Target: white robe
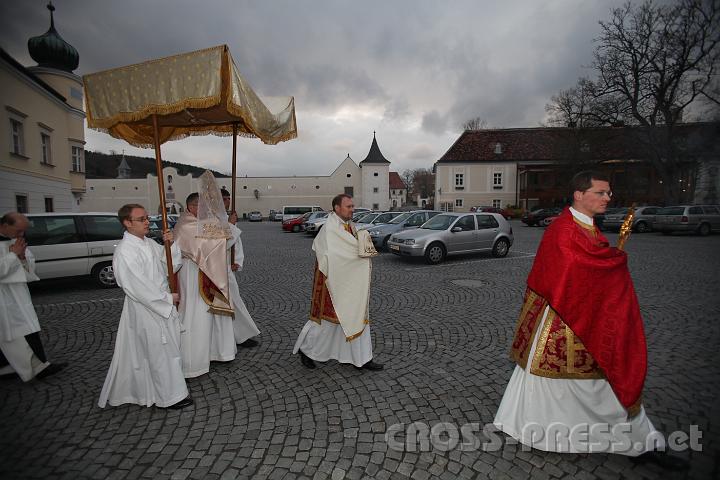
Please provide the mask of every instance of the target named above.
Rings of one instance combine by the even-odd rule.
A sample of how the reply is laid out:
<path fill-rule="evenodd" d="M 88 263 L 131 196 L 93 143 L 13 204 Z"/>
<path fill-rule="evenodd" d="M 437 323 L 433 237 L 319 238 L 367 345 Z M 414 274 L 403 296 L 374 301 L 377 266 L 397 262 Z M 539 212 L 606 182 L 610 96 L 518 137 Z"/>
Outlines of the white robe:
<path fill-rule="evenodd" d="M 636 456 L 648 451 L 662 448 L 665 444 L 664 438 L 653 426 L 642 406 L 639 413 L 628 421 L 626 411 L 615 395 L 608 381 L 604 379 L 557 379 L 534 375 L 530 371 L 536 347 L 549 307 L 545 308 L 541 326 L 537 330 L 525 369 L 516 365 L 501 402 L 494 420 L 495 426 L 523 444 L 543 451 L 578 453 L 613 453 Z M 574 216 L 587 224 L 592 224 L 592 219 L 571 208 Z M 549 433 L 560 431 L 559 438 Z M 575 431 L 570 435 L 566 435 L 566 431 Z"/>
<path fill-rule="evenodd" d="M 370 325 L 364 324 L 364 319 L 368 318 L 369 288 L 369 259 L 359 257 L 356 239 L 343 230 L 343 222 L 335 213 L 331 213 L 324 227 L 315 239 L 313 245 L 321 272 L 327 276 L 326 285 L 336 287 L 333 297 L 333 305 L 338 316 L 342 313 L 353 319 L 352 324 L 362 324 L 362 333 L 351 341 L 347 341 L 347 334 L 342 325 L 323 320 L 319 324 L 311 320 L 304 325 L 293 349 L 295 355 L 300 350 L 311 359 L 322 362 L 333 359 L 341 363 L 351 363 L 359 368 L 373 358 Z"/>
<path fill-rule="evenodd" d="M 114 352 L 98 404 L 103 409 L 107 403 L 113 406 L 129 403 L 150 406 L 168 407 L 189 396 L 183 373 L 179 347 L 180 323 L 167 283 L 167 268 L 164 248 L 149 238 L 141 239 L 125 231 L 122 241 L 118 243 L 113 256 L 113 270 L 118 284 L 126 294 L 119 323 Z M 181 266 L 180 250 L 174 245 L 171 249 L 175 270 Z"/>
<path fill-rule="evenodd" d="M 0 374 L 16 372 L 24 382 L 29 381 L 48 366 L 50 362 L 43 362 L 35 355 L 24 337 L 29 334 L 40 331 L 40 326 L 26 282 L 40 280 L 34 272 L 35 259 L 30 250 L 26 248 L 25 253 L 25 260 L 21 261 L 9 248 L 16 240 L 0 240 L 0 349 L 10 364 L 0 369 Z"/>
<path fill-rule="evenodd" d="M 233 328 L 233 318 L 229 316 L 214 314 L 208 311 L 208 306 L 199 295 L 199 270 L 197 264 L 188 259 L 184 259 L 183 267 L 179 270 L 178 279 L 180 287 L 181 300 L 178 308 L 183 329 L 180 338 L 180 348 L 182 357 L 183 371 L 186 378 L 198 377 L 209 372 L 210 361 L 220 361 L 224 362 L 234 360 L 237 350 Z M 227 263 L 229 264 L 230 247 L 234 244 L 234 238 L 227 241 Z"/>
<path fill-rule="evenodd" d="M 235 343 L 240 344 L 249 339 L 256 336 L 260 333 L 240 295 L 238 282 L 235 273 L 228 265 L 229 288 L 232 302 L 234 308 L 235 316 L 233 320 L 233 327 Z M 229 224 L 234 238 L 235 254 L 234 263 L 238 264 L 242 270 L 244 262 L 244 254 L 242 242 L 240 236 L 242 231 L 234 225 Z"/>
<path fill-rule="evenodd" d="M 323 321 L 319 324 L 313 321 L 307 321 L 300 333 L 293 350 L 294 355 L 300 350 L 311 359 L 321 362 L 333 359 L 341 363 L 349 363 L 359 367 L 370 361 L 373 357 L 370 325 L 367 325 L 361 335 L 350 342 L 346 340 L 345 333 L 340 325 L 327 321 Z"/>

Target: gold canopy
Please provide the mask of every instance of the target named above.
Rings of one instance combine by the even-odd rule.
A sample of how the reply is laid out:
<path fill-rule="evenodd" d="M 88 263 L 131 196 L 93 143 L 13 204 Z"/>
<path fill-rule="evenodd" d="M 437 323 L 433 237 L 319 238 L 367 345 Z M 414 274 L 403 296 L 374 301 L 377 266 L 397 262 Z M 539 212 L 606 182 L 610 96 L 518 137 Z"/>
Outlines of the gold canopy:
<path fill-rule="evenodd" d="M 265 99 L 277 110 L 272 111 L 263 103 L 237 69 L 226 44 L 215 47 L 90 74 L 83 76 L 88 126 L 139 147 L 152 147 L 154 142 L 153 115 L 157 115 L 159 143 L 195 135 L 232 135 L 234 123 L 239 135 L 260 138 L 265 144 L 273 144 L 296 138 L 297 130 L 293 97 Z"/>

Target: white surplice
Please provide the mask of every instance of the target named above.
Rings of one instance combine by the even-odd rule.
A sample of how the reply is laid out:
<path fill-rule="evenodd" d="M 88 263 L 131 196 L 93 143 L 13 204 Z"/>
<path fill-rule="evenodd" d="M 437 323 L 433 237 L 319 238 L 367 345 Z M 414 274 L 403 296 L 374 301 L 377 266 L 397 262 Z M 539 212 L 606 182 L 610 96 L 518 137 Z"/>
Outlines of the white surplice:
<path fill-rule="evenodd" d="M 502 399 L 494 420 L 495 426 L 523 444 L 543 451 L 578 453 L 616 453 L 634 457 L 647 451 L 664 448 L 665 438 L 654 427 L 642 407 L 638 414 L 628 420 L 626 410 L 618 400 L 608 381 L 604 379 L 573 379 L 551 378 L 534 375 L 530 371 L 540 333 L 550 308 L 546 306 L 540 327 L 536 331 L 526 368 L 516 365 Z M 591 218 L 571 208 L 571 212 L 575 218 L 586 224 L 592 225 Z M 565 435 L 566 430 L 575 430 L 575 435 Z M 562 432 L 557 436 L 552 432 Z"/>
<path fill-rule="evenodd" d="M 113 271 L 118 284 L 126 294 L 120 319 L 113 356 L 98 404 L 103 409 L 107 403 L 113 406 L 128 403 L 150 406 L 168 407 L 189 396 L 183 373 L 180 351 L 180 323 L 168 286 L 166 261 L 164 247 L 149 238 L 141 239 L 125 231 L 113 254 Z M 180 250 L 174 245 L 171 249 L 175 270 L 181 266 Z"/>
<path fill-rule="evenodd" d="M 43 362 L 35 355 L 25 339 L 25 335 L 41 331 L 37 315 L 33 306 L 27 282 L 40 280 L 34 272 L 34 258 L 30 250 L 26 248 L 25 253 L 25 260 L 20 260 L 18 256 L 9 250 L 10 246 L 15 243 L 15 239 L 7 239 L 4 236 L 0 244 L 0 349 L 10 364 L 0 370 L 1 374 L 16 372 L 24 382 L 29 381 L 48 366 L 50 362 Z"/>
<path fill-rule="evenodd" d="M 183 330 L 180 337 L 180 345 L 184 376 L 188 378 L 198 377 L 209 372 L 210 361 L 217 361 L 225 362 L 234 360 L 237 350 L 233 328 L 233 317 L 211 313 L 199 293 L 199 269 L 196 263 L 188 259 L 184 259 L 183 265 L 178 274 L 178 279 L 180 287 L 181 299 L 178 309 Z M 229 263 L 230 248 L 235 242 L 234 238 L 227 241 L 227 250 L 226 263 Z M 229 279 L 230 285 L 234 276 L 230 275 Z"/>
<path fill-rule="evenodd" d="M 240 344 L 249 339 L 258 335 L 260 332 L 253 320 L 239 292 L 239 287 L 235 273 L 229 266 L 228 274 L 229 280 L 229 287 L 232 303 L 234 308 L 235 316 L 233 320 L 233 327 L 235 343 Z M 235 250 L 234 259 L 234 263 L 239 265 L 241 270 L 244 263 L 244 254 L 242 242 L 240 236 L 242 231 L 234 225 L 229 224 L 233 237 Z"/>
<path fill-rule="evenodd" d="M 348 363 L 360 367 L 373 358 L 370 325 L 366 326 L 361 335 L 351 341 L 347 341 L 343 329 L 339 324 L 323 321 L 319 324 L 309 319 L 303 327 L 292 352 L 297 355 L 299 349 L 311 359 L 322 362 L 332 359 L 342 363 Z"/>

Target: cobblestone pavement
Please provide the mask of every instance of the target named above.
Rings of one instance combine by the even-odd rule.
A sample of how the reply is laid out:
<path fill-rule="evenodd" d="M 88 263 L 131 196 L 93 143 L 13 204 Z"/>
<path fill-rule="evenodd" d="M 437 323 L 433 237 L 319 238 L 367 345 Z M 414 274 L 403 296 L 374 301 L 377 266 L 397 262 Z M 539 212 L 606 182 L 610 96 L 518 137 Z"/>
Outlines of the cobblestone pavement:
<path fill-rule="evenodd" d="M 491 423 L 513 367 L 507 355 L 529 268 L 543 230 L 513 223 L 517 242 L 505 260 L 481 255 L 456 257 L 434 267 L 384 254 L 373 261 L 371 315 L 375 358 L 387 366 L 383 372 L 366 372 L 331 361 L 310 372 L 290 352 L 308 313 L 313 261 L 310 237 L 282 232 L 278 223 L 243 224 L 247 266 L 239 275 L 243 298 L 262 332 L 258 349 L 243 349 L 230 364 L 214 364 L 209 374 L 187 382 L 196 405 L 187 410 L 175 411 L 129 405 L 101 410 L 96 404 L 112 354 L 123 294 L 119 289 L 99 290 L 83 279 L 47 282 L 31 287 L 50 359 L 70 363 L 64 371 L 47 379 L 24 384 L 18 380 L 0 380 L 0 478 L 83 478 L 222 479 L 241 478 L 300 479 L 379 478 L 383 479 L 528 478 L 631 479 L 674 478 L 652 466 L 635 465 L 620 455 L 558 454 L 524 450 L 506 441 L 498 451 L 462 450 L 399 451 L 388 447 L 385 432 L 395 424 L 450 422 L 458 427 L 470 422 Z M 675 453 L 691 460 L 691 470 L 678 478 L 719 478 L 720 434 L 718 401 L 720 328 L 719 323 L 720 237 L 643 235 L 633 235 L 628 244 L 632 272 L 646 325 L 649 351 L 649 368 L 644 397 L 647 412 L 657 428 L 666 433 L 700 426 L 702 450 Z"/>

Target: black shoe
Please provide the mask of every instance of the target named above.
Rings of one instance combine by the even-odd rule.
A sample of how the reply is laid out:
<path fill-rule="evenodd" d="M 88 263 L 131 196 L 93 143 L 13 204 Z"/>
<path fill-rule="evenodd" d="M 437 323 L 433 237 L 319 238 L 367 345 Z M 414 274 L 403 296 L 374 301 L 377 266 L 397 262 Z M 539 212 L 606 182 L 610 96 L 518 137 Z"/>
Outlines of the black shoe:
<path fill-rule="evenodd" d="M 37 374 L 35 378 L 42 379 L 52 375 L 59 372 L 64 369 L 67 365 L 67 363 L 58 363 L 56 364 L 51 364 L 39 373 Z"/>
<path fill-rule="evenodd" d="M 237 345 L 240 347 L 243 348 L 253 348 L 258 346 L 259 342 L 251 338 Z"/>
<path fill-rule="evenodd" d="M 181 409 L 188 406 L 193 405 L 194 402 L 190 396 L 189 396 L 176 403 L 164 408 L 171 409 Z"/>
<path fill-rule="evenodd" d="M 310 369 L 315 369 L 316 367 L 315 362 L 300 350 L 299 351 L 302 365 Z"/>
<path fill-rule="evenodd" d="M 689 467 L 689 462 L 682 458 L 676 456 L 670 455 L 665 452 L 651 451 L 652 452 L 647 452 L 635 457 L 630 457 L 630 459 L 633 463 L 638 464 L 653 463 L 662 468 L 667 470 L 676 471 L 687 470 Z"/>
<path fill-rule="evenodd" d="M 374 371 L 379 371 L 384 369 L 384 365 L 382 364 L 377 363 L 372 360 L 371 360 L 366 363 L 360 367 L 355 366 L 355 368 L 360 369 L 364 369 Z"/>

